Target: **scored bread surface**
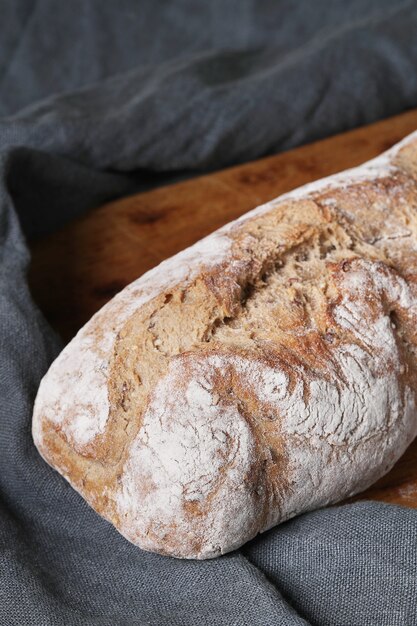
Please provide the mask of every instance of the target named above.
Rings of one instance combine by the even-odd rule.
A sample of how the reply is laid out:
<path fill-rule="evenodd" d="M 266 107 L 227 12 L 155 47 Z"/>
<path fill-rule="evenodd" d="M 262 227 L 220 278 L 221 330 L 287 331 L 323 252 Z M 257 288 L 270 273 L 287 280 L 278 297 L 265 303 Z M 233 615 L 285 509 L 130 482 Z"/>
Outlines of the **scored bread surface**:
<path fill-rule="evenodd" d="M 288 193 L 231 223 L 137 279 L 94 315 L 59 355 L 42 381 L 34 407 L 33 438 L 43 458 L 63 475 L 100 515 L 110 521 L 126 538 L 144 549 L 184 558 L 210 558 L 235 549 L 259 533 L 297 514 L 337 501 L 365 489 L 391 468 L 417 433 L 416 391 L 417 303 L 417 137 L 417 132 L 370 163 Z"/>

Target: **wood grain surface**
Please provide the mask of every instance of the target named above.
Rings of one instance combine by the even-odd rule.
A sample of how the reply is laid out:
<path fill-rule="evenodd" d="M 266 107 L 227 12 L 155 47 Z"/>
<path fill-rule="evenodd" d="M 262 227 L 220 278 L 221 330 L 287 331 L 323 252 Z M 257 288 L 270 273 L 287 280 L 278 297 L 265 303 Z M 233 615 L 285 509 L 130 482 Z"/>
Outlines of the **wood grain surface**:
<path fill-rule="evenodd" d="M 249 210 L 303 184 L 359 164 L 379 154 L 417 128 L 417 109 L 404 114 L 271 157 L 116 201 L 94 210 L 59 231 L 31 244 L 32 260 L 29 272 L 29 282 L 33 296 L 52 326 L 67 340 L 103 305 L 126 285 L 163 260 Z M 416 439 L 390 473 L 358 498 L 376 499 L 417 508 L 417 441 Z"/>

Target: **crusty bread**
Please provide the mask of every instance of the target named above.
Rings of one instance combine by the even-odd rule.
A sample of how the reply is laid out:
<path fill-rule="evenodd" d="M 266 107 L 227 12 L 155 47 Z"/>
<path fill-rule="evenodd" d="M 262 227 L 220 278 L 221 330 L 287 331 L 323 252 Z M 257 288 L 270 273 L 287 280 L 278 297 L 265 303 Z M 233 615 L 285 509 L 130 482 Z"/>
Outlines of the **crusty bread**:
<path fill-rule="evenodd" d="M 387 153 L 365 165 L 296 190 L 253 211 L 153 269 L 123 290 L 85 325 L 55 361 L 41 383 L 34 409 L 33 438 L 43 458 L 63 475 L 100 515 L 110 521 L 126 538 L 144 549 L 184 558 L 209 558 L 228 552 L 263 531 L 302 512 L 335 502 L 364 489 L 390 469 L 417 433 L 416 395 L 417 297 L 417 136 L 416 132 Z"/>

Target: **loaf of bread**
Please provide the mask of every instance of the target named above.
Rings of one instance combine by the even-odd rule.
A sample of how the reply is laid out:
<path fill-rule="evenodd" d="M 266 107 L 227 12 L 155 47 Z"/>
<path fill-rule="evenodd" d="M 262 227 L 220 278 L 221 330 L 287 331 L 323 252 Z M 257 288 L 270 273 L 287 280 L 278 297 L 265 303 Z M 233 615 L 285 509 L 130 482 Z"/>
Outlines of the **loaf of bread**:
<path fill-rule="evenodd" d="M 139 548 L 177 557 L 205 559 L 231 551 L 265 530 L 296 515 L 340 500 L 363 490 L 389 470 L 417 434 L 416 392 L 417 388 L 417 132 L 380 157 L 360 167 L 298 189 L 252 211 L 165 262 L 132 283 L 95 314 L 57 358 L 40 384 L 33 415 L 33 439 L 45 461 L 62 474 L 96 511 Z"/>

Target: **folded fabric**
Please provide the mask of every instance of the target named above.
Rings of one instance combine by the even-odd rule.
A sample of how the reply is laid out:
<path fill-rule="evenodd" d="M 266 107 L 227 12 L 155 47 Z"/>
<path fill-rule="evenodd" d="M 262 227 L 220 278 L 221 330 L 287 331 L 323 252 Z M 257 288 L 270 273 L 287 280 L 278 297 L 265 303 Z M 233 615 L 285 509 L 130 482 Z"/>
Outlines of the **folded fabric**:
<path fill-rule="evenodd" d="M 106 200 L 186 176 L 263 156 L 417 106 L 417 6 L 412 2 L 357 0 L 350 2 L 250 2 L 246 0 L 202 3 L 183 0 L 173 3 L 125 0 L 58 3 L 47 0 L 0 2 L 0 327 L 0 626 L 121 625 L 269 625 L 412 626 L 417 623 L 417 511 L 371 502 L 330 508 L 299 517 L 255 539 L 241 550 L 207 562 L 182 561 L 143 552 L 123 539 L 110 525 L 96 515 L 56 472 L 43 462 L 33 445 L 30 432 L 32 407 L 39 381 L 63 345 L 31 299 L 26 280 L 29 255 L 26 240 L 52 230 Z"/>

